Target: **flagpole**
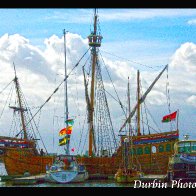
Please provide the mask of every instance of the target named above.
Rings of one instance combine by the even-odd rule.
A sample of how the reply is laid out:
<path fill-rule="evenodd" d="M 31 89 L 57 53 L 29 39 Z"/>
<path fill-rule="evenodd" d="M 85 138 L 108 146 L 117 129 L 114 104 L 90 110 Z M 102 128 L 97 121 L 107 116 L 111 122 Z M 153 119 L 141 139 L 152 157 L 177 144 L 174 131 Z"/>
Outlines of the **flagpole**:
<path fill-rule="evenodd" d="M 178 126 L 179 114 L 179 108 L 177 111 L 177 132 L 178 130 Z"/>
<path fill-rule="evenodd" d="M 67 87 L 67 81 L 66 79 L 64 86 L 65 93 L 64 97 L 65 101 L 64 99 L 65 103 L 64 114 L 64 123 L 66 123 L 66 131 L 68 128 L 68 121 L 67 123 L 68 117 L 68 102 Z M 64 58 L 65 64 L 65 78 L 67 77 L 67 73 L 66 58 L 66 36 L 67 30 L 66 32 L 64 28 L 63 32 L 64 36 L 64 54 L 65 58 L 64 56 L 65 60 Z M 69 141 L 67 142 L 67 146 L 65 147 L 68 147 L 64 150 L 66 150 L 66 153 L 67 155 L 71 154 L 69 152 Z M 68 139 L 68 137 L 65 138 L 67 139 L 65 140 L 68 140 Z M 66 133 L 66 136 L 68 135 Z"/>

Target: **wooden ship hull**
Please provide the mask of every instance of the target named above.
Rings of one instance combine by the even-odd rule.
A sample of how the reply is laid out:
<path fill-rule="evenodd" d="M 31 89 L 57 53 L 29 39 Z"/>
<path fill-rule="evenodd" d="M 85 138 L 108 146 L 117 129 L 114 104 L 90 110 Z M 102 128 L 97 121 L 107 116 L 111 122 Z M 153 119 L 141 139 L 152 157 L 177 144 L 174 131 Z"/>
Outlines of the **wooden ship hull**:
<path fill-rule="evenodd" d="M 178 142 L 178 131 L 173 131 L 171 132 L 167 132 L 156 134 L 137 136 L 133 137 L 133 152 L 129 152 L 131 159 L 131 153 L 135 154 L 133 161 L 136 166 L 139 163 L 141 167 L 141 171 L 145 174 L 155 174 L 159 175 L 166 174 L 168 169 L 169 158 L 173 155 L 174 151 L 174 145 L 177 140 Z M 122 157 L 122 145 L 118 149 L 117 154 L 115 154 L 111 157 L 79 157 L 78 162 L 85 165 L 89 173 L 90 177 L 96 174 L 112 176 L 116 173 L 121 163 Z M 154 147 L 157 151 L 153 152 L 152 148 L 153 150 Z M 124 138 L 125 136 L 121 137 Z"/>
<path fill-rule="evenodd" d="M 179 137 L 179 135 L 178 131 L 174 131 L 170 132 L 165 132 L 163 133 L 146 135 L 138 136 L 133 137 L 133 148 L 132 153 L 130 150 L 129 154 L 134 154 L 133 158 L 134 157 L 133 161 L 135 165 L 140 164 L 141 170 L 143 172 L 146 174 L 159 174 L 159 175 L 168 173 L 167 172 L 169 159 L 174 153 L 174 144 L 178 141 Z"/>
<path fill-rule="evenodd" d="M 31 175 L 35 175 L 43 173 L 46 173 L 46 165 L 51 165 L 53 161 L 54 157 L 52 156 L 46 155 L 40 156 L 42 155 L 36 155 L 32 148 L 22 148 L 24 149 L 16 148 L 7 148 L 3 157 L 6 170 L 8 175 L 12 175 L 10 176 L 17 175 L 23 175 L 27 172 Z"/>
<path fill-rule="evenodd" d="M 107 178 L 114 175 L 119 167 L 120 161 L 120 157 L 79 157 L 78 159 L 77 157 L 77 162 L 80 164 L 86 165 L 85 166 L 89 174 L 89 179 L 96 177 L 99 178 Z"/>
<path fill-rule="evenodd" d="M 119 131 L 125 131 L 126 125 L 130 125 L 126 135 L 121 136 L 120 147 L 117 143 L 114 132 L 113 126 L 111 122 L 111 117 L 105 92 L 104 85 L 102 79 L 100 62 L 98 55 L 99 51 L 98 49 L 101 45 L 102 36 L 97 30 L 97 13 L 95 9 L 94 18 L 94 30 L 88 37 L 91 50 L 91 86 L 88 88 L 85 71 L 83 70 L 84 75 L 85 93 L 88 114 L 89 134 L 88 157 L 79 157 L 78 162 L 85 165 L 89 173 L 90 177 L 96 174 L 102 176 L 106 175 L 110 176 L 110 175 L 114 176 L 118 169 L 122 167 L 123 153 L 123 142 L 126 137 L 132 142 L 132 148 L 133 152 L 129 150 L 128 156 L 133 157 L 133 161 L 135 165 L 140 165 L 141 171 L 145 174 L 166 174 L 168 165 L 169 158 L 174 152 L 173 145 L 179 139 L 178 127 L 176 131 L 164 132 L 156 134 L 141 134 L 141 125 L 140 118 L 141 109 L 140 107 L 155 84 L 168 67 L 168 65 L 166 65 L 142 96 L 139 89 L 141 88 L 140 81 L 140 74 L 138 69 L 137 76 L 137 102 L 131 111 L 130 106 L 130 92 L 128 96 L 129 108 L 128 116 L 126 114 L 126 119 Z M 131 124 L 131 120 L 134 116 L 137 111 L 137 126 L 133 129 Z M 108 157 L 103 157 L 102 150 L 106 150 Z M 134 132 L 135 135 L 130 136 L 130 132 Z M 118 101 L 123 109 L 122 104 Z M 115 151 L 115 154 L 111 153 Z M 92 155 L 96 153 L 96 156 Z M 129 136 L 128 135 L 129 130 Z"/>
<path fill-rule="evenodd" d="M 122 159 L 122 146 L 125 136 L 121 136 L 121 145 L 118 147 L 114 132 L 107 100 L 101 73 L 101 67 L 99 64 L 98 49 L 101 45 L 102 36 L 97 31 L 97 13 L 95 9 L 94 20 L 94 31 L 88 36 L 90 49 L 91 49 L 91 60 L 92 64 L 91 69 L 91 78 L 90 95 L 87 83 L 84 68 L 83 70 L 84 74 L 85 94 L 88 112 L 87 118 L 89 127 L 89 142 L 88 157 L 77 157 L 77 163 L 85 165 L 85 166 L 89 174 L 89 178 L 96 175 L 109 177 L 111 174 L 113 177 L 121 165 Z M 173 153 L 173 145 L 178 139 L 178 131 L 172 132 L 165 132 L 158 134 L 140 135 L 140 105 L 145 99 L 147 95 L 153 87 L 156 82 L 167 68 L 167 65 L 165 67 L 149 87 L 142 97 L 140 97 L 139 88 L 139 73 L 138 76 L 138 92 L 137 103 L 128 117 L 121 129 L 123 129 L 125 126 L 133 116 L 137 110 L 138 123 L 137 130 L 137 136 L 133 136 L 133 152 L 129 152 L 130 158 L 134 153 L 134 161 L 136 165 L 140 164 L 142 172 L 146 174 L 166 174 L 169 158 Z M 5 154 L 4 159 L 6 169 L 9 175 L 23 174 L 27 171 L 32 174 L 36 174 L 46 172 L 46 165 L 53 162 L 53 157 L 41 156 L 36 155 L 29 149 L 23 149 L 8 149 Z M 109 156 L 107 157 L 102 155 L 102 149 L 107 150 Z M 111 152 L 115 149 L 117 151 L 113 155 Z M 101 137 L 102 138 L 101 143 L 97 143 Z M 23 126 L 24 133 L 26 133 L 26 128 Z M 20 105 L 21 114 L 23 114 L 22 110 Z M 152 152 L 155 147 L 156 152 Z M 66 149 L 70 149 L 68 145 Z M 97 157 L 93 155 L 97 153 Z M 57 88 L 54 92 L 55 92 L 59 89 Z M 47 99 L 46 103 L 50 99 Z"/>
<path fill-rule="evenodd" d="M 135 154 L 133 161 L 134 161 L 134 165 L 140 163 L 141 169 L 145 174 L 166 174 L 168 169 L 169 158 L 173 155 L 174 151 L 174 145 L 177 140 L 178 142 L 178 134 L 177 130 L 172 132 L 168 132 L 157 134 L 146 135 L 140 136 L 135 136 L 133 139 L 133 151 L 129 153 L 131 158 L 131 153 Z M 52 165 L 54 157 L 52 156 L 46 156 L 36 155 L 32 148 L 7 148 L 3 157 L 3 161 L 8 175 L 23 175 L 27 170 L 30 174 L 34 175 L 46 172 L 46 165 Z M 95 175 L 106 176 L 114 176 L 120 165 L 122 156 L 122 146 L 120 146 L 115 154 L 111 157 L 78 157 L 77 160 L 79 164 L 84 164 L 87 169 L 90 177 Z M 152 152 L 153 146 L 157 151 Z M 121 137 L 124 138 L 125 136 Z"/>

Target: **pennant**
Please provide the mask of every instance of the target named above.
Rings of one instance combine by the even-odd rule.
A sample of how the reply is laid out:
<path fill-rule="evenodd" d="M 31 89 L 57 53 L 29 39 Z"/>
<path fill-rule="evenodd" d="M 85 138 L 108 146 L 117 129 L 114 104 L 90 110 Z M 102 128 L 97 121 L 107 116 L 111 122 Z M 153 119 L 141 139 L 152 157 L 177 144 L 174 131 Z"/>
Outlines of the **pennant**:
<path fill-rule="evenodd" d="M 59 146 L 65 145 L 67 141 L 66 137 L 65 137 L 61 139 L 59 139 Z"/>
<path fill-rule="evenodd" d="M 59 136 L 61 136 L 67 134 L 71 134 L 72 132 L 72 126 L 68 126 L 67 128 L 63 128 L 63 129 L 59 131 Z"/>
<path fill-rule="evenodd" d="M 70 135 L 66 135 L 64 138 L 60 139 L 59 140 L 59 146 L 65 145 L 69 143 L 70 141 Z"/>
<path fill-rule="evenodd" d="M 163 117 L 162 122 L 169 122 L 176 119 L 177 112 L 177 111 L 170 114 Z"/>
<path fill-rule="evenodd" d="M 72 132 L 72 126 L 68 126 L 66 132 L 66 134 L 70 135 Z"/>
<path fill-rule="evenodd" d="M 72 119 L 68 119 L 64 122 L 66 123 L 70 126 L 73 126 L 74 122 L 74 120 Z"/>
<path fill-rule="evenodd" d="M 64 128 L 59 131 L 59 136 L 65 135 L 66 133 L 66 128 Z"/>

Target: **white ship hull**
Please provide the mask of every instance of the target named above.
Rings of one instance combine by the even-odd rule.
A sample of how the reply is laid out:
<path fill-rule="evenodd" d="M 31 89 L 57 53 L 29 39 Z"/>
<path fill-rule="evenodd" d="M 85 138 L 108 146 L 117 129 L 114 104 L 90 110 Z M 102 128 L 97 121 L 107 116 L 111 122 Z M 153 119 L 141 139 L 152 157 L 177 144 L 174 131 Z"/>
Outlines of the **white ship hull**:
<path fill-rule="evenodd" d="M 55 172 L 48 172 L 46 175 L 45 180 L 48 182 L 56 183 L 60 183 L 64 184 L 65 183 L 82 182 L 86 180 L 87 178 L 88 180 L 88 172 L 84 171 L 85 172 L 71 171 L 57 171 Z"/>

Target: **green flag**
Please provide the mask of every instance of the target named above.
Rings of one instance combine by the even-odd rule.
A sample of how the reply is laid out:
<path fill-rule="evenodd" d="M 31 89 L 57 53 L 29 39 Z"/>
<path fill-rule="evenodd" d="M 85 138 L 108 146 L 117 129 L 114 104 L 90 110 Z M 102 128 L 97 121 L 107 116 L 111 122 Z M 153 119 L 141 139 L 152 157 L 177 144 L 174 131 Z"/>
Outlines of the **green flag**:
<path fill-rule="evenodd" d="M 64 122 L 67 123 L 68 123 L 69 126 L 72 126 L 74 124 L 74 120 L 72 119 L 68 119 Z"/>

